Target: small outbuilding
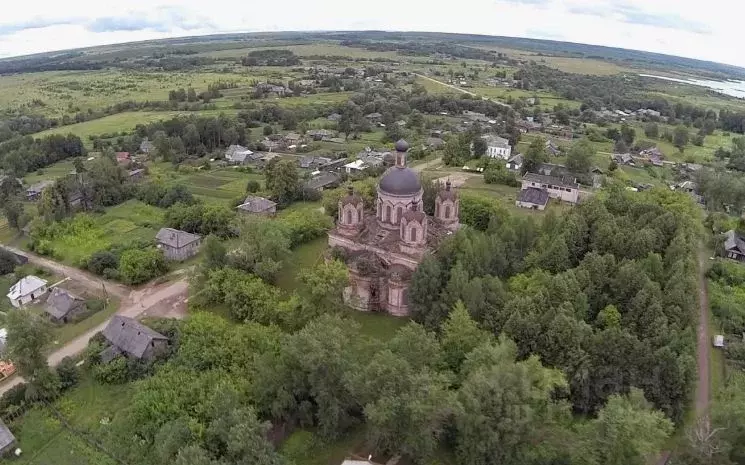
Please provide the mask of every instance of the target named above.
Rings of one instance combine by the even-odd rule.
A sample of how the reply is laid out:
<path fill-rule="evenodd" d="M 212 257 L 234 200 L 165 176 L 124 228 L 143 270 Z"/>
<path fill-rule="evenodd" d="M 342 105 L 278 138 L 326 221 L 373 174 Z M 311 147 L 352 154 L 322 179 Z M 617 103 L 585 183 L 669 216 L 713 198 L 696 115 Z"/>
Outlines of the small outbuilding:
<path fill-rule="evenodd" d="M 277 203 L 265 198 L 256 196 L 247 196 L 244 203 L 236 207 L 242 213 L 263 215 L 270 216 L 274 215 L 276 213 Z"/>
<path fill-rule="evenodd" d="M 55 287 L 50 293 L 47 299 L 45 307 L 45 311 L 53 322 L 60 323 L 67 323 L 74 320 L 76 317 L 85 312 L 86 308 L 84 299 L 62 288 Z"/>
<path fill-rule="evenodd" d="M 715 335 L 713 343 L 714 347 L 721 348 L 725 347 L 724 336 L 722 335 Z"/>
<path fill-rule="evenodd" d="M 10 430 L 2 420 L 0 420 L 0 457 L 8 454 L 15 448 L 16 444 L 16 439 Z"/>
<path fill-rule="evenodd" d="M 528 187 L 521 190 L 521 191 L 515 204 L 519 207 L 540 210 L 545 210 L 547 204 L 549 199 L 549 194 L 547 190 L 533 187 Z"/>
<path fill-rule="evenodd" d="M 28 275 L 20 280 L 11 287 L 7 295 L 11 303 L 14 307 L 18 308 L 31 302 L 45 294 L 47 291 L 47 281 L 32 275 Z"/>

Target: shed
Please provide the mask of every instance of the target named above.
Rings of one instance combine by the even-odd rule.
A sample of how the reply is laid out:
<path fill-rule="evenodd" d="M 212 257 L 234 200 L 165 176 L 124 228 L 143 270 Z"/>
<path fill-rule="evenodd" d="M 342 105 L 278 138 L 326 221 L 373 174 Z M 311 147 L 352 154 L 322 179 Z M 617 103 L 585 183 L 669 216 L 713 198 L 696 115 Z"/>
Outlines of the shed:
<path fill-rule="evenodd" d="M 723 335 L 717 335 L 714 337 L 714 341 L 713 343 L 714 347 L 721 348 L 723 348 L 725 344 Z"/>
<path fill-rule="evenodd" d="M 84 299 L 62 288 L 55 287 L 50 293 L 47 299 L 45 307 L 45 311 L 49 316 L 52 321 L 66 323 L 70 321 L 83 312 L 86 308 Z"/>

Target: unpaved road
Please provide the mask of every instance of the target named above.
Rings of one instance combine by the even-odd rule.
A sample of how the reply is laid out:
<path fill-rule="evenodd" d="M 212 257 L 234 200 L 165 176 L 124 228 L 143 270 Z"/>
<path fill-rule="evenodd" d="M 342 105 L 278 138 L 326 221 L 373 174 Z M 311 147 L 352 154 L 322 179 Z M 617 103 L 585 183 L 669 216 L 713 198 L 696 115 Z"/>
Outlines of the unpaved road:
<path fill-rule="evenodd" d="M 707 285 L 705 273 L 708 260 L 708 254 L 705 248 L 701 247 L 698 258 L 699 300 L 699 305 L 700 309 L 699 314 L 697 345 L 698 377 L 696 388 L 696 394 L 695 409 L 697 418 L 708 414 L 710 398 L 710 359 L 709 316 L 710 312 Z"/>
<path fill-rule="evenodd" d="M 127 289 L 127 295 L 116 314 L 136 318 L 142 314 L 178 318 L 183 317 L 183 312 L 187 296 L 188 286 L 186 278 L 178 281 L 157 285 L 147 286 L 142 289 L 129 291 L 128 287 L 117 284 L 118 290 Z M 52 353 L 48 357 L 49 366 L 55 366 L 65 357 L 77 355 L 85 350 L 90 339 L 98 332 L 102 331 L 111 319 L 79 336 Z M 17 376 L 0 385 L 0 396 L 14 386 L 23 382 L 23 378 Z M 63 268 L 68 268 L 63 265 L 57 264 Z M 41 265 L 41 262 L 34 262 Z"/>
<path fill-rule="evenodd" d="M 477 94 L 462 88 L 449 84 L 443 82 L 432 78 L 422 74 L 416 73 L 411 73 L 424 79 L 431 81 L 459 92 L 467 94 L 473 96 L 477 96 Z M 511 106 L 505 103 L 501 102 L 497 100 L 486 98 L 494 103 L 507 108 L 512 108 Z"/>
<path fill-rule="evenodd" d="M 130 292 L 130 288 L 124 285 L 103 279 L 79 269 L 59 263 L 41 256 L 5 245 L 1 246 L 14 253 L 28 257 L 30 263 L 44 267 L 64 276 L 69 277 L 87 287 L 94 292 L 98 292 L 102 291 L 102 286 L 105 286 L 105 291 L 122 299 L 129 296 Z"/>

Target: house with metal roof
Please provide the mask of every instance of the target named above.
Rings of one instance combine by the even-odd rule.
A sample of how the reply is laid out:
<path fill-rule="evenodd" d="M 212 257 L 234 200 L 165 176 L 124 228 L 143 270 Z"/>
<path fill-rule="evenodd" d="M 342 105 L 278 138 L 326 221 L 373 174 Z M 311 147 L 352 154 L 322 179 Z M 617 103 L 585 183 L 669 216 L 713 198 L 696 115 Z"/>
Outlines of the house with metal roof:
<path fill-rule="evenodd" d="M 529 187 L 522 190 L 518 196 L 516 203 L 517 207 L 541 210 L 545 209 L 549 199 L 549 194 L 547 190 L 534 187 Z"/>
<path fill-rule="evenodd" d="M 168 343 L 168 338 L 132 318 L 119 315 L 114 315 L 102 333 L 105 338 L 111 345 L 101 353 L 101 359 L 105 364 L 120 355 L 124 355 L 131 358 L 149 360 L 166 350 Z"/>
<path fill-rule="evenodd" d="M 333 172 L 323 172 L 306 182 L 305 186 L 307 189 L 311 189 L 319 191 L 326 189 L 337 187 L 341 181 L 341 177 L 337 174 Z"/>
<path fill-rule="evenodd" d="M 270 216 L 275 214 L 276 212 L 277 203 L 265 198 L 256 196 L 247 196 L 244 203 L 236 207 L 242 213 L 263 215 Z"/>
<path fill-rule="evenodd" d="M 0 420 L 0 457 L 10 453 L 14 449 L 16 445 L 16 439 L 10 430 L 2 420 Z"/>
<path fill-rule="evenodd" d="M 510 158 L 512 149 L 507 139 L 492 134 L 482 135 L 487 147 L 486 155 L 491 158 L 500 158 L 506 160 Z"/>
<path fill-rule="evenodd" d="M 235 164 L 242 164 L 246 163 L 254 152 L 240 145 L 230 145 L 226 151 L 225 155 L 225 159 L 230 163 Z"/>
<path fill-rule="evenodd" d="M 579 185 L 576 181 L 576 179 L 569 176 L 559 177 L 545 175 L 534 173 L 527 173 L 523 176 L 522 183 L 522 189 L 532 188 L 545 189 L 551 198 L 556 198 L 570 203 L 575 204 L 579 201 Z"/>
<path fill-rule="evenodd" d="M 201 236 L 184 231 L 171 228 L 161 228 L 155 237 L 159 248 L 163 251 L 166 258 L 170 260 L 183 261 L 197 254 L 201 243 Z"/>
<path fill-rule="evenodd" d="M 29 275 L 16 282 L 10 289 L 7 295 L 12 305 L 17 308 L 27 304 L 44 295 L 47 291 L 47 281 L 32 275 Z"/>
<path fill-rule="evenodd" d="M 742 262 L 745 262 L 745 238 L 739 234 L 734 230 L 730 230 L 724 233 L 725 238 L 724 247 L 724 256 L 731 259 Z"/>
<path fill-rule="evenodd" d="M 45 311 L 52 321 L 59 323 L 66 323 L 75 319 L 75 317 L 86 311 L 85 299 L 59 287 L 55 287 L 51 291 L 46 301 Z"/>

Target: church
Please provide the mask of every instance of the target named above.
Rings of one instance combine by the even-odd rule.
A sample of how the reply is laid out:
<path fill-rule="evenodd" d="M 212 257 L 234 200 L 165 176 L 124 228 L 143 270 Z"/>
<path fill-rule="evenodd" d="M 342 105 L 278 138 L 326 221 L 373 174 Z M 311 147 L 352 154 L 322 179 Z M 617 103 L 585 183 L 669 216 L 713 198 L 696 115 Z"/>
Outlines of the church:
<path fill-rule="evenodd" d="M 459 228 L 459 199 L 457 193 L 448 180 L 443 190 L 436 194 L 434 217 L 427 215 L 423 207 L 423 190 L 418 174 L 406 166 L 406 156 L 409 146 L 406 141 L 400 140 L 395 144 L 395 164 L 385 172 L 378 185 L 374 211 L 365 211 L 363 199 L 350 188 L 346 196 L 340 200 L 336 225 L 328 234 L 328 243 L 335 254 L 345 261 L 349 269 L 350 283 L 343 293 L 346 303 L 357 310 L 386 312 L 398 316 L 408 316 L 408 290 L 411 277 L 427 251 L 435 250 L 443 238 L 451 234 Z"/>

